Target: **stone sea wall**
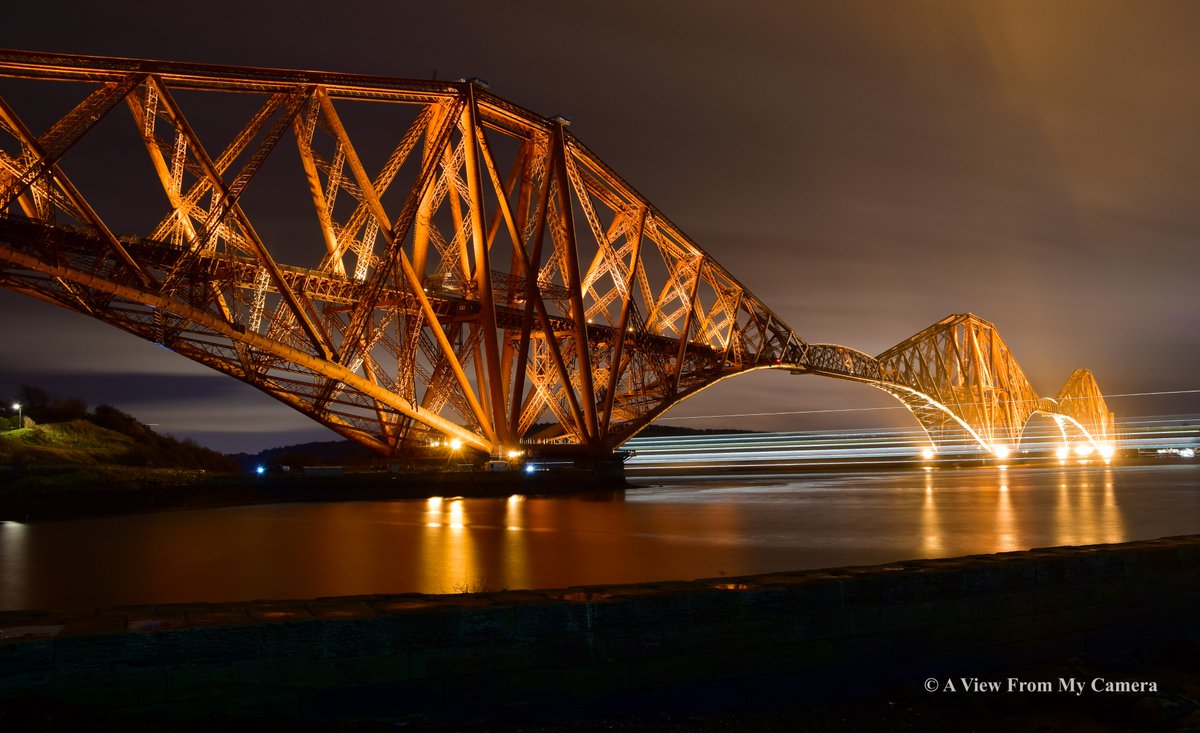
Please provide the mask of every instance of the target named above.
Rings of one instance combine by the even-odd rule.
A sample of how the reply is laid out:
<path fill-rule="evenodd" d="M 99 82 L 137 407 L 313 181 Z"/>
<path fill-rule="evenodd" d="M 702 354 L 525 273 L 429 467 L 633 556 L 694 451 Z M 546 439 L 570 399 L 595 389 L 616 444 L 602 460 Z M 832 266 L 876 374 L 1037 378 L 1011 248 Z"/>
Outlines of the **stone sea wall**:
<path fill-rule="evenodd" d="M 928 678 L 979 674 L 1096 653 L 1200 641 L 1200 535 L 1114 545 L 1042 549 L 1025 552 L 709 580 L 448 596 L 400 595 L 113 608 L 82 612 L 0 612 L 0 707 L 38 700 L 138 715 L 467 720 L 574 715 L 617 710 L 707 710 L 780 705 L 920 686 Z"/>

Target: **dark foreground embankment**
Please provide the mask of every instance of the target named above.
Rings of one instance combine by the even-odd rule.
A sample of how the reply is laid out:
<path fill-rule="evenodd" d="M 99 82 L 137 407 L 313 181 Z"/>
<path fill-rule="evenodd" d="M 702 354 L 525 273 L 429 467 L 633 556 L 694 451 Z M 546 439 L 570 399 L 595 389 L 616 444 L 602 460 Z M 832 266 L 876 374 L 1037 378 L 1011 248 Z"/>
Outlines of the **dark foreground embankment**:
<path fill-rule="evenodd" d="M 1004 686 L 1014 672 L 1074 659 L 1150 649 L 1191 648 L 1200 638 L 1200 535 L 1115 545 L 1066 548 L 715 580 L 452 596 L 381 596 L 120 608 L 78 613 L 7 612 L 0 615 L 0 710 L 34 701 L 143 716 L 225 716 L 288 719 L 372 719 L 442 721 L 562 719 L 624 711 L 772 710 L 839 699 L 852 701 L 895 691 L 910 695 L 978 696 L 963 677 Z M 1095 689 L 1096 677 L 1080 673 L 1081 692 L 1051 692 L 1103 706 L 1104 701 L 1156 691 Z M 1099 682 L 1171 683 L 1127 671 Z M 1063 672 L 1019 681 L 1060 687 Z"/>

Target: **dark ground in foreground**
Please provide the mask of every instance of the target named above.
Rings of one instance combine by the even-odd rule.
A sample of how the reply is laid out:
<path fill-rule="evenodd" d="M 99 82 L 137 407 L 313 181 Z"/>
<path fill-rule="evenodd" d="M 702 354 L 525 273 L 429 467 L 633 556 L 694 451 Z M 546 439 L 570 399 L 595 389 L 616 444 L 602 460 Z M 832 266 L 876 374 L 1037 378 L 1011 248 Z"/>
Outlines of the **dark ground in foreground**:
<path fill-rule="evenodd" d="M 816 733 L 843 731 L 1023 731 L 1065 733 L 1093 731 L 1200 731 L 1200 644 L 1182 643 L 1169 649 L 1095 659 L 1080 657 L 1060 664 L 1035 666 L 1011 672 L 980 672 L 980 679 L 1005 681 L 1009 676 L 1030 682 L 1050 682 L 1057 688 L 1058 678 L 1073 678 L 1089 684 L 1094 679 L 1157 682 L 1157 693 L 1110 693 L 1086 691 L 1079 695 L 1058 692 L 928 693 L 921 689 L 904 689 L 858 698 L 848 692 L 847 699 L 800 706 L 782 699 L 778 708 L 696 714 L 647 711 L 535 722 L 470 720 L 437 724 L 389 721 L 299 721 L 228 719 L 180 721 L 157 718 L 93 717 L 85 712 L 52 708 L 31 700 L 0 712 L 0 730 L 53 733 L 84 731 L 99 733 L 134 731 L 192 733 L 225 733 L 242 730 L 306 733 L 372 733 L 401 730 L 418 733 L 481 732 L 512 733 L 598 733 L 602 731 L 673 733 L 733 731 L 809 731 Z"/>

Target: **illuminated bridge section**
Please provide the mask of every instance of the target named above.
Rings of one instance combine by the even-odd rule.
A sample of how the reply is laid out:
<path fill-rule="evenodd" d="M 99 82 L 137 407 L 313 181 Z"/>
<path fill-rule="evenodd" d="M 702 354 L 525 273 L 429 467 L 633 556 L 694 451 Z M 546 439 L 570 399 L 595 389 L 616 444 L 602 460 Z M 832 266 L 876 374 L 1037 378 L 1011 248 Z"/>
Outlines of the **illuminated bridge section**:
<path fill-rule="evenodd" d="M 0 50 L 0 286 L 60 305 L 123 329 L 254 386 L 332 429 L 387 456 L 450 439 L 495 456 L 555 444 L 584 455 L 605 456 L 672 406 L 720 380 L 755 369 L 781 368 L 863 382 L 892 393 L 912 410 L 935 444 L 957 429 L 991 451 L 1015 446 L 1030 414 L 1055 414 L 1063 431 L 1081 431 L 1099 448 L 1111 435 L 1111 418 L 1089 373 L 1070 382 L 1056 400 L 1039 400 L 991 325 L 972 316 L 953 316 L 875 358 L 847 347 L 810 344 L 571 134 L 563 118 L 546 119 L 489 93 L 481 82 L 415 81 L 320 72 L 230 67 Z"/>
<path fill-rule="evenodd" d="M 528 441 L 555 442 L 605 454 L 673 404 L 727 374 L 798 359 L 803 344 L 786 324 L 554 119 L 543 118 L 488 93 L 481 83 L 416 81 L 301 71 L 256 69 L 0 51 L 0 285 L 114 324 L 254 386 L 344 435 L 388 455 L 448 437 L 488 453 L 518 450 Z M 96 157 L 107 161 L 101 180 L 84 175 Z M 114 198 L 110 181 L 120 181 L 131 193 Z M 28 119 L 52 120 L 37 133 Z"/>
<path fill-rule="evenodd" d="M 1063 434 L 1063 445 L 1058 456 L 1065 458 L 1068 454 L 1071 435 L 1082 436 L 1083 441 L 1078 443 L 1075 451 L 1084 457 L 1094 451 L 1105 457 L 1111 456 L 1117 437 L 1114 414 L 1108 410 L 1103 396 L 1092 372 L 1085 369 L 1078 369 L 1071 376 L 1055 398 L 1046 402 L 1051 403 L 1046 412 L 1055 420 Z"/>
<path fill-rule="evenodd" d="M 1063 445 L 1059 452 L 1062 458 L 1075 437 L 1078 451 L 1085 455 L 1095 451 L 1106 458 L 1112 455 L 1115 438 L 1115 423 L 1091 371 L 1078 369 L 1054 399 L 1040 398 L 992 324 L 972 314 L 957 314 L 945 318 L 875 357 L 841 346 L 809 345 L 807 362 L 799 372 L 814 373 L 866 383 L 890 393 L 907 406 L 925 430 L 932 447 L 973 443 L 1003 459 L 1019 447 L 1030 418 L 1041 413 L 1053 419 L 1062 433 Z"/>

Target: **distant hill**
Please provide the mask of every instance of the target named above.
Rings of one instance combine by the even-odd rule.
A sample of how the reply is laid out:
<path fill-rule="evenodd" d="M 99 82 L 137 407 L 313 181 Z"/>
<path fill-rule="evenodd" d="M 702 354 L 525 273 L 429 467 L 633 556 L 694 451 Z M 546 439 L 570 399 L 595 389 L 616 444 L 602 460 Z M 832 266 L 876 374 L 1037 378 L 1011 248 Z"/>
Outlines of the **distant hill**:
<path fill-rule="evenodd" d="M 227 455 L 242 471 L 251 472 L 260 465 L 272 468 L 282 465 L 295 467 L 325 465 L 355 465 L 373 462 L 378 456 L 363 446 L 348 440 L 339 441 L 318 441 L 267 449 L 254 454 L 240 453 Z"/>
<path fill-rule="evenodd" d="M 756 433 L 762 431 L 743 430 L 728 428 L 708 428 L 704 429 L 660 424 L 651 424 L 638 433 L 638 437 L 655 437 L 728 434 L 747 434 Z M 557 423 L 535 423 L 526 433 L 526 437 L 536 436 L 544 431 L 557 428 Z"/>
<path fill-rule="evenodd" d="M 732 429 L 728 428 L 699 429 L 676 426 L 652 424 L 639 433 L 637 437 L 664 437 L 698 435 L 741 434 L 752 434 L 760 431 Z"/>
<path fill-rule="evenodd" d="M 268 449 L 252 454 L 245 453 L 229 454 L 228 458 L 234 461 L 244 472 L 251 472 L 260 465 L 270 468 L 279 466 L 356 465 L 371 463 L 380 458 L 367 448 L 348 440 L 303 443 Z M 754 431 L 727 429 L 695 429 L 682 427 L 651 425 L 638 435 L 648 437 L 753 433 Z M 534 426 L 530 432 L 536 431 L 539 426 Z"/>

